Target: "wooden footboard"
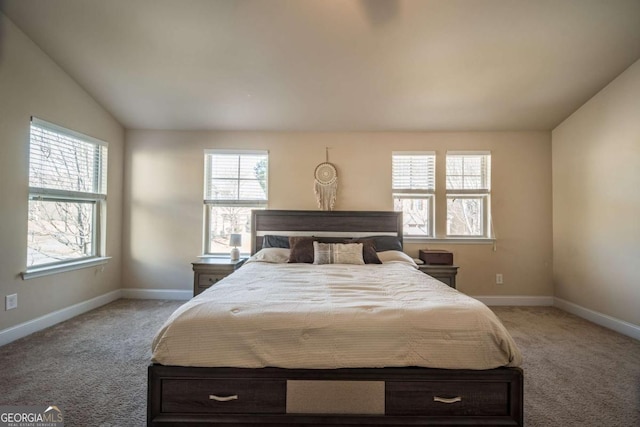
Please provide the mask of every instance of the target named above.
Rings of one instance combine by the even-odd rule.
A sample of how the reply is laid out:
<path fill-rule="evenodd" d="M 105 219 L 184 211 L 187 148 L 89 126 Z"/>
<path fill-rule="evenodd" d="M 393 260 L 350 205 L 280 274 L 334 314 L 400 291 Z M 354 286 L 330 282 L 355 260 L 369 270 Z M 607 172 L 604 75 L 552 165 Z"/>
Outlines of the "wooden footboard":
<path fill-rule="evenodd" d="M 523 425 L 523 374 L 521 368 L 501 368 L 489 370 L 449 370 L 418 368 L 406 368 L 307 370 L 269 368 L 253 369 L 231 368 L 200 368 L 151 365 L 148 370 L 148 426 L 214 425 L 219 426 L 278 425 L 377 425 L 392 426 L 425 425 Z M 373 383 L 371 400 L 381 400 L 381 406 L 365 413 L 291 413 L 295 401 L 290 394 L 294 384 L 315 382 L 365 385 Z"/>

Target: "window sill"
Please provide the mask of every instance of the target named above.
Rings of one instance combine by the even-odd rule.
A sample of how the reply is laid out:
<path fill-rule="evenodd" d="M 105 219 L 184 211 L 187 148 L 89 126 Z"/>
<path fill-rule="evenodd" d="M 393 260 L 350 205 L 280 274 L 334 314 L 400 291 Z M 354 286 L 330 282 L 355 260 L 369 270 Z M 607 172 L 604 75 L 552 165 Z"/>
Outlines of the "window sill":
<path fill-rule="evenodd" d="M 495 244 L 496 240 L 495 238 L 460 238 L 456 237 L 448 238 L 434 238 L 412 237 L 404 237 L 403 239 L 405 243 L 412 244 L 422 244 L 426 243 L 437 244 L 470 244 L 468 245 L 485 244 L 490 245 Z"/>
<path fill-rule="evenodd" d="M 97 257 L 76 261 L 74 261 L 62 264 L 30 268 L 26 272 L 22 272 L 21 275 L 23 280 L 27 280 L 54 274 L 92 267 L 105 264 L 112 258 L 110 257 Z"/>
<path fill-rule="evenodd" d="M 197 257 L 201 259 L 204 258 L 212 258 L 225 259 L 229 259 L 231 254 L 227 253 L 223 253 L 225 254 L 206 254 L 200 255 Z M 247 258 L 251 256 L 250 253 L 241 253 L 239 254 L 240 258 Z"/>

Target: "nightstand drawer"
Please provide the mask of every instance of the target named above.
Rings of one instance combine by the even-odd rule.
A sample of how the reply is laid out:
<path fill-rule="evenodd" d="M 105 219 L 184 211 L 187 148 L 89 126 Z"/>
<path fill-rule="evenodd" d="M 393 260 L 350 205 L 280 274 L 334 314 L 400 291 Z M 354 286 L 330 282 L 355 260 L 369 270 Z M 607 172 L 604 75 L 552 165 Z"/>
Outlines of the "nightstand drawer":
<path fill-rule="evenodd" d="M 248 380 L 228 378 L 223 379 L 167 379 L 162 381 L 162 411 L 174 413 L 225 413 L 229 414 L 244 413 L 286 413 L 286 381 L 273 379 L 267 380 Z"/>
<path fill-rule="evenodd" d="M 444 283 L 453 288 L 456 288 L 456 278 L 458 267 L 451 265 L 430 265 L 422 264 L 418 266 L 420 271 Z"/>
<path fill-rule="evenodd" d="M 204 258 L 192 263 L 194 274 L 194 296 L 199 294 L 236 270 L 242 266 L 246 259 L 240 259 L 232 262 L 229 258 Z"/>
<path fill-rule="evenodd" d="M 225 275 L 227 274 L 200 274 L 198 277 L 198 287 L 203 288 L 207 288 L 213 285 L 217 282 L 227 276 Z"/>
<path fill-rule="evenodd" d="M 508 415 L 510 406 L 509 382 L 478 382 L 468 381 L 450 382 L 428 381 L 391 381 L 386 383 L 386 415 L 470 415 L 485 416 Z"/>
<path fill-rule="evenodd" d="M 442 282 L 451 287 L 455 288 L 454 280 L 455 278 L 450 277 L 452 276 L 444 276 L 432 275 L 432 277 L 433 277 L 441 282 Z"/>

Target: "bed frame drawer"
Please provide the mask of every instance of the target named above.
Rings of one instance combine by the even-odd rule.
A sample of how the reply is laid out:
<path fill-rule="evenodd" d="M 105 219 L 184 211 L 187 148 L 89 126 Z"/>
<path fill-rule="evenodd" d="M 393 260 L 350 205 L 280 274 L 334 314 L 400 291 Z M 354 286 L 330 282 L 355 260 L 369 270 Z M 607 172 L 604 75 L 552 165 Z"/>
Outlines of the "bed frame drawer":
<path fill-rule="evenodd" d="M 258 369 L 185 367 L 150 365 L 149 372 L 147 427 L 182 427 L 187 425 L 229 427 L 265 425 L 272 426 L 406 426 L 429 425 L 466 426 L 523 426 L 523 374 L 521 368 L 500 368 L 488 370 L 451 370 L 420 368 L 375 368 L 299 369 L 263 368 Z M 288 389 L 287 380 L 291 383 L 336 382 L 384 383 L 383 387 L 374 388 L 373 396 L 381 395 L 384 412 L 358 410 L 343 412 L 338 408 L 329 407 L 329 413 L 317 413 L 315 408 L 304 408 L 299 413 L 293 404 L 291 413 L 287 404 L 289 392 L 303 394 L 294 398 L 313 399 L 309 388 L 302 390 Z M 208 398 L 212 393 L 224 398 L 238 395 L 238 399 L 233 399 L 226 402 L 213 402 Z M 440 400 L 462 398 L 461 402 L 445 403 L 433 400 L 435 395 Z M 346 394 L 355 393 L 361 397 L 360 391 L 351 389 Z M 340 394 L 322 387 L 324 393 Z"/>
<path fill-rule="evenodd" d="M 286 408 L 286 380 L 253 380 L 225 378 L 223 379 L 164 379 L 162 386 L 162 412 L 179 413 L 208 413 L 229 414 L 252 413 L 256 414 L 279 413 L 284 413 Z"/>
<path fill-rule="evenodd" d="M 509 393 L 509 383 L 503 382 L 452 382 L 430 381 L 387 381 L 385 390 L 386 410 L 386 415 L 445 415 L 500 416 L 508 415 L 510 410 Z"/>

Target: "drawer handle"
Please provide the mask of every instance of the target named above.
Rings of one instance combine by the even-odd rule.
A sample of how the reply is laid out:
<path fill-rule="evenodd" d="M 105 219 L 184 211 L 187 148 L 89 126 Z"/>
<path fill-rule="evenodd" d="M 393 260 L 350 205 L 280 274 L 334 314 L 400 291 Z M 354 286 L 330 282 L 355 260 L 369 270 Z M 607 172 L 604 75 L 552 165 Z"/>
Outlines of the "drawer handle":
<path fill-rule="evenodd" d="M 439 402 L 447 404 L 451 404 L 462 401 L 462 398 L 459 396 L 452 398 L 445 398 L 437 396 L 434 396 L 433 400 L 436 402 Z"/>
<path fill-rule="evenodd" d="M 220 402 L 226 402 L 230 401 L 237 400 L 239 399 L 238 395 L 223 396 L 209 395 L 209 398 L 210 400 L 214 400 Z"/>

